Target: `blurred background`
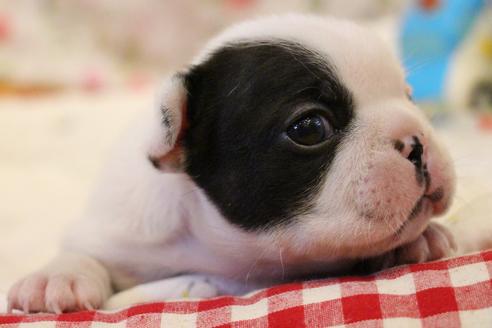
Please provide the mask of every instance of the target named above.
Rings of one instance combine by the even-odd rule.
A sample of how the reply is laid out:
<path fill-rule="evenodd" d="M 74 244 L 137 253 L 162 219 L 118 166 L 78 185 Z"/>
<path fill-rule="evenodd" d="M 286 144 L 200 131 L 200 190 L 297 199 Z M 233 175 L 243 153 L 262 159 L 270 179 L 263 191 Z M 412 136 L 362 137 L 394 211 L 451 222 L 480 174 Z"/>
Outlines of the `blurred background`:
<path fill-rule="evenodd" d="M 297 12 L 354 19 L 380 34 L 398 53 L 407 71 L 408 81 L 412 85 L 414 99 L 428 115 L 451 150 L 457 166 L 459 186 L 455 205 L 446 219 L 452 224 L 458 224 L 474 213 L 489 221 L 492 188 L 492 1 L 484 0 L 246 0 L 144 0 L 140 1 L 108 0 L 0 0 L 0 293 L 5 292 L 13 280 L 45 263 L 55 252 L 61 233 L 67 223 L 79 215 L 108 149 L 117 136 L 141 109 L 152 104 L 155 87 L 161 77 L 183 68 L 212 35 L 234 22 L 261 15 Z"/>

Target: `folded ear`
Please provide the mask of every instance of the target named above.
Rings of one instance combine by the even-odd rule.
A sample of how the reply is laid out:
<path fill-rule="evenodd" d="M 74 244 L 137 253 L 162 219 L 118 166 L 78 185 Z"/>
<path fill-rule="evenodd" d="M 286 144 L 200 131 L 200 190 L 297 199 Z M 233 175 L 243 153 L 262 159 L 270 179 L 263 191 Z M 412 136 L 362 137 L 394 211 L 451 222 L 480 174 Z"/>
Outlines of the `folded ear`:
<path fill-rule="evenodd" d="M 413 89 L 411 85 L 407 83 L 405 87 L 405 91 L 409 99 L 412 99 L 413 93 Z"/>
<path fill-rule="evenodd" d="M 165 81 L 159 92 L 153 111 L 149 129 L 148 157 L 154 167 L 167 172 L 178 172 L 182 171 L 184 160 L 184 153 L 182 144 L 182 140 L 187 127 L 186 113 L 187 97 L 187 93 L 184 84 L 184 76 L 181 74 L 177 74 Z"/>

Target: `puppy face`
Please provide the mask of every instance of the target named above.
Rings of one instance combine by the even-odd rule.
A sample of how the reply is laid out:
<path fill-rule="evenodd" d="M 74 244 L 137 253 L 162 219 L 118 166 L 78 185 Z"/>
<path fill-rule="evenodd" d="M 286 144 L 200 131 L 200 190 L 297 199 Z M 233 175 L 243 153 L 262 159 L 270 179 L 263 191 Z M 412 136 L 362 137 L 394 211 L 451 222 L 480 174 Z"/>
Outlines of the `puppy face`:
<path fill-rule="evenodd" d="M 285 251 L 286 260 L 290 262 L 376 255 L 416 238 L 425 228 L 429 219 L 447 209 L 453 192 L 454 178 L 449 158 L 434 138 L 432 129 L 414 104 L 409 100 L 403 72 L 397 60 L 380 40 L 360 27 L 344 21 L 291 16 L 280 18 L 270 18 L 237 26 L 212 41 L 204 52 L 195 60 L 194 65 L 175 82 L 185 90 L 180 99 L 163 105 L 163 122 L 167 125 L 166 144 L 158 160 L 166 166 L 177 151 L 182 168 L 205 193 L 226 221 L 246 232 L 258 236 L 266 246 L 272 240 Z M 171 122 L 178 121 L 180 129 L 169 128 Z"/>
<path fill-rule="evenodd" d="M 305 214 L 314 208 L 314 197 L 321 191 L 324 179 L 337 152 L 337 148 L 349 130 L 349 126 L 354 117 L 353 97 L 337 76 L 333 68 L 316 53 L 297 43 L 281 40 L 271 40 L 267 42 L 237 42 L 228 44 L 215 52 L 206 62 L 193 68 L 185 78 L 188 92 L 188 114 L 189 128 L 184 140 L 186 149 L 187 173 L 202 187 L 228 220 L 247 230 L 267 229 L 286 224 L 294 218 Z"/>

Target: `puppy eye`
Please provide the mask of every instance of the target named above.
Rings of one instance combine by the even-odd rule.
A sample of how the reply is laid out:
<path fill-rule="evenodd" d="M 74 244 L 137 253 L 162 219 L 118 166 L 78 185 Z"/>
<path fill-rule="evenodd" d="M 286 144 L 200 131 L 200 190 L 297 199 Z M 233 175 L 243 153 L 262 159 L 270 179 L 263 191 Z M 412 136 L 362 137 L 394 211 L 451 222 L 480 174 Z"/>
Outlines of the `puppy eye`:
<path fill-rule="evenodd" d="M 323 116 L 315 114 L 311 114 L 306 116 L 305 116 L 295 122 L 288 127 L 287 132 L 288 137 L 296 143 L 301 145 L 308 146 L 312 146 L 320 143 L 326 140 L 333 133 L 331 128 L 327 120 Z"/>

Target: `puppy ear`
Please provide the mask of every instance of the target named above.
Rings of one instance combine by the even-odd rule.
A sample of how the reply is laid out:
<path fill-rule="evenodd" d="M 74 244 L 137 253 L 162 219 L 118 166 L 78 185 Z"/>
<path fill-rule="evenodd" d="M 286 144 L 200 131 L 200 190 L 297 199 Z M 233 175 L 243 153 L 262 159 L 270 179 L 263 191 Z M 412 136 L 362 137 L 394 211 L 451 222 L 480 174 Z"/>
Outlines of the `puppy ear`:
<path fill-rule="evenodd" d="M 408 98 L 411 99 L 413 98 L 413 89 L 411 85 L 407 83 L 405 87 L 405 91 L 407 95 Z"/>
<path fill-rule="evenodd" d="M 150 137 L 148 151 L 148 158 L 154 167 L 167 172 L 182 172 L 184 161 L 184 153 L 182 141 L 187 128 L 186 110 L 187 102 L 187 92 L 184 85 L 184 74 L 177 74 L 166 80 L 160 90 L 153 111 L 153 115 L 148 132 Z"/>

